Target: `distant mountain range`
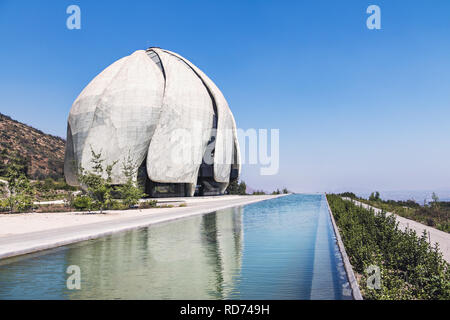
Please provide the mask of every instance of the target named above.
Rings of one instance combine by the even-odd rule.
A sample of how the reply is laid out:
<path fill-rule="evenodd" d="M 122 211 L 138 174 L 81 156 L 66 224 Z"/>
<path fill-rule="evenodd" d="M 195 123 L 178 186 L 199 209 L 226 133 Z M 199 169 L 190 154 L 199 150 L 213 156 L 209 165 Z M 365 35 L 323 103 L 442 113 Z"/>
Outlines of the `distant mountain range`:
<path fill-rule="evenodd" d="M 4 115 L 0 113 L 0 166 L 4 168 L 8 160 L 7 155 L 14 155 L 23 159 L 27 166 L 27 175 L 33 179 L 43 179 L 47 177 L 55 178 L 59 178 L 63 177 L 64 158 L 65 148 L 65 140 L 59 137 L 43 133 L 42 131 L 12 119 L 8 116 Z"/>

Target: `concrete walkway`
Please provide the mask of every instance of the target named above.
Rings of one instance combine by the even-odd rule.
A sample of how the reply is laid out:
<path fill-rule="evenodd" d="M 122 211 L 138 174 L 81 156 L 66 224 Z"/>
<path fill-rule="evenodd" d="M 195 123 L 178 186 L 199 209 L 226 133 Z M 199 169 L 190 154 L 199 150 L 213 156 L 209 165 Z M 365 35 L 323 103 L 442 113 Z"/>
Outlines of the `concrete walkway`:
<path fill-rule="evenodd" d="M 263 195 L 261 196 L 225 196 L 190 198 L 177 198 L 178 201 L 183 200 L 187 203 L 187 207 L 161 208 L 144 209 L 140 210 L 112 211 L 101 214 L 89 214 L 85 212 L 55 213 L 37 213 L 0 215 L 0 259 L 52 248 L 86 240 L 94 239 L 119 232 L 147 226 L 157 223 L 179 219 L 195 215 L 208 213 L 214 211 L 276 198 L 285 195 Z"/>
<path fill-rule="evenodd" d="M 411 229 L 416 231 L 417 235 L 421 236 L 424 229 L 429 235 L 430 240 L 433 245 L 437 242 L 439 246 L 445 260 L 450 263 L 450 234 L 431 227 L 425 225 L 415 221 L 405 218 L 389 212 L 387 212 L 387 215 L 394 215 L 398 223 L 401 230 Z M 375 213 L 380 213 L 382 210 L 371 206 L 366 204 L 349 198 L 343 197 L 344 200 L 351 201 L 355 204 L 364 208 L 369 209 L 373 209 Z"/>

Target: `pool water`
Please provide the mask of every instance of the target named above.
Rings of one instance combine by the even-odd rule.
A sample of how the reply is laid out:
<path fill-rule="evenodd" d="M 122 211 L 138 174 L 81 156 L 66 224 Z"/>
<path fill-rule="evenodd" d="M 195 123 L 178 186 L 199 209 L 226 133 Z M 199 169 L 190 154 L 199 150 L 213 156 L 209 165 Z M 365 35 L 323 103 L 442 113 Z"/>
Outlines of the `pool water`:
<path fill-rule="evenodd" d="M 290 195 L 287 196 L 165 223 L 41 252 L 0 261 L 0 299 L 351 299 L 351 292 L 328 212 L 324 195 Z M 69 290 L 66 283 L 70 275 L 66 273 L 68 267 L 74 265 L 80 268 L 81 288 Z"/>

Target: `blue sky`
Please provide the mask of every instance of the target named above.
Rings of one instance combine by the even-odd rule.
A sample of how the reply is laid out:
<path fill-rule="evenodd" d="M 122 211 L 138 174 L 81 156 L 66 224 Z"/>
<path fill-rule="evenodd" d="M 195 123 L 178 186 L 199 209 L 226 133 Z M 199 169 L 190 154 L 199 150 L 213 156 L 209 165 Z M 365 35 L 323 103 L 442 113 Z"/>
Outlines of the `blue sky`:
<path fill-rule="evenodd" d="M 40 1 L 0 0 L 0 111 L 46 132 L 65 137 L 67 116 L 73 101 L 90 80 L 114 61 L 139 49 L 157 46 L 177 52 L 190 60 L 212 78 L 225 95 L 240 128 L 280 128 L 280 172 L 273 176 L 259 176 L 259 166 L 243 166 L 243 179 L 254 188 L 272 189 L 285 186 L 297 192 L 352 190 L 450 190 L 450 1 L 423 1 L 230 1 Z M 66 8 L 72 4 L 80 5 L 82 15 L 82 30 L 66 29 Z M 371 3 L 381 7 L 381 30 L 367 30 L 366 25 L 366 9 Z"/>

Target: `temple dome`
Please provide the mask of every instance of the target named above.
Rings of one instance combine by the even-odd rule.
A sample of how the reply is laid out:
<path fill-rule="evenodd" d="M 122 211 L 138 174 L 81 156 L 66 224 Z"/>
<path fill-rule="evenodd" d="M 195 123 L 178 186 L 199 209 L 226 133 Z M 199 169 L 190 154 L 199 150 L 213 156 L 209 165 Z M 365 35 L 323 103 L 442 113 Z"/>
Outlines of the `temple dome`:
<path fill-rule="evenodd" d="M 186 184 L 185 195 L 193 195 L 199 183 L 211 192 L 223 193 L 230 180 L 238 178 L 240 170 L 240 159 L 235 120 L 223 95 L 214 83 L 199 69 L 189 61 L 178 54 L 159 48 L 150 48 L 146 50 L 140 50 L 113 63 L 92 80 L 76 99 L 71 108 L 68 120 L 65 165 L 65 178 L 70 185 L 78 185 L 77 174 L 77 167 L 91 168 L 91 149 L 102 154 L 106 164 L 117 162 L 112 171 L 112 184 L 120 184 L 125 182 L 121 164 L 129 154 L 137 165 L 145 169 L 148 180 L 154 185 L 161 184 Z"/>

